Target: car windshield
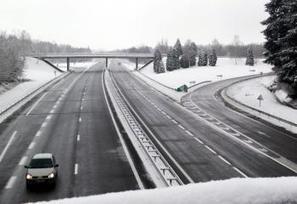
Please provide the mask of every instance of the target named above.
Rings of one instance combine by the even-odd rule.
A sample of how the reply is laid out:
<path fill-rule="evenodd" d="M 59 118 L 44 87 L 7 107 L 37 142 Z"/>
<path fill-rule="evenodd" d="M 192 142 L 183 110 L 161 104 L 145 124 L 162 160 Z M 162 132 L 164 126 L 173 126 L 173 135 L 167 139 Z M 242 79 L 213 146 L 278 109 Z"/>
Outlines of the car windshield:
<path fill-rule="evenodd" d="M 49 168 L 53 167 L 53 163 L 51 159 L 32 159 L 29 166 L 31 167 L 29 168 Z"/>

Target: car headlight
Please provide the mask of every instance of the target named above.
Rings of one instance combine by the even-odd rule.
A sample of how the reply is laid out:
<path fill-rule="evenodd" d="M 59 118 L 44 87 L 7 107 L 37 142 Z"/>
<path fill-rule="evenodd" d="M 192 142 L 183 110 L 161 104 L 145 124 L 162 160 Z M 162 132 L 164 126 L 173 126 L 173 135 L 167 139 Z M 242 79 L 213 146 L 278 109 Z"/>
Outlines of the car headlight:
<path fill-rule="evenodd" d="M 32 174 L 31 176 L 28 172 L 26 175 L 26 179 L 30 180 L 31 178 L 32 180 Z"/>
<path fill-rule="evenodd" d="M 48 175 L 48 178 L 54 178 L 55 177 L 54 173 L 52 173 Z"/>

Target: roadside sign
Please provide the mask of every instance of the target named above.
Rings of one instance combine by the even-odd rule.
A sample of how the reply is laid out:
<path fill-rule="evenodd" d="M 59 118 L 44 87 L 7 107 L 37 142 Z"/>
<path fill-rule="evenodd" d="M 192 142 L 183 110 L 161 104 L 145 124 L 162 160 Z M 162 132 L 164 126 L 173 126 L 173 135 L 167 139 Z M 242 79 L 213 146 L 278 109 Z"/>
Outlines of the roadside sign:
<path fill-rule="evenodd" d="M 261 93 L 257 98 L 257 99 L 259 102 L 259 107 L 261 107 L 261 101 L 265 100 L 264 99 Z"/>

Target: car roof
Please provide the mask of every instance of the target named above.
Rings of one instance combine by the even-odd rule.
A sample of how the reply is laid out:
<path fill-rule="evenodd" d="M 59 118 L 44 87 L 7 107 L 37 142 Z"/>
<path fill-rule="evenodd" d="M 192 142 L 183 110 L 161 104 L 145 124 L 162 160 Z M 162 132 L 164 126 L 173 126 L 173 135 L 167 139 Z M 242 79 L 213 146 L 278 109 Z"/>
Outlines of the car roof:
<path fill-rule="evenodd" d="M 32 159 L 44 159 L 48 158 L 52 159 L 53 155 L 50 153 L 38 153 L 40 154 L 35 154 Z"/>

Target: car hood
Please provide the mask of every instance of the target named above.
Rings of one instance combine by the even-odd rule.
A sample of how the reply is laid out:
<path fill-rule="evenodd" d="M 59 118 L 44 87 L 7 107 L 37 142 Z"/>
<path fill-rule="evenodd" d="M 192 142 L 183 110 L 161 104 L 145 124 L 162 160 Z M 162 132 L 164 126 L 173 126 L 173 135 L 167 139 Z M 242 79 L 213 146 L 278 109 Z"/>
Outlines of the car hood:
<path fill-rule="evenodd" d="M 30 175 L 35 176 L 47 176 L 51 173 L 54 172 L 54 168 L 31 168 L 27 171 Z"/>

